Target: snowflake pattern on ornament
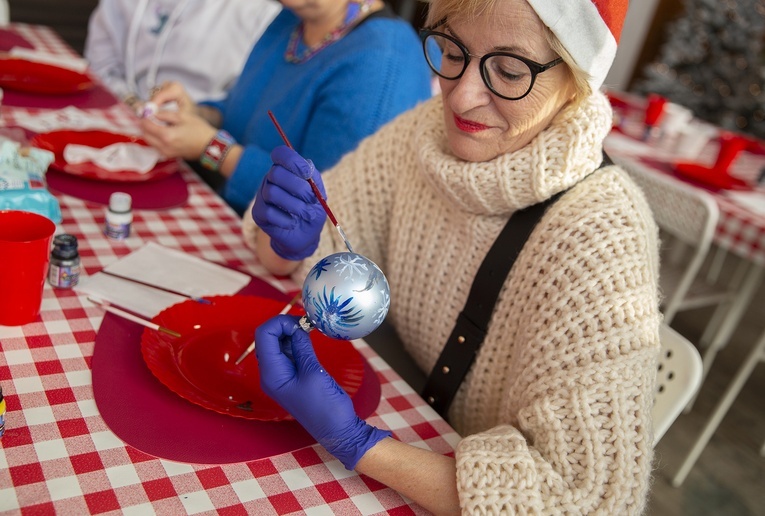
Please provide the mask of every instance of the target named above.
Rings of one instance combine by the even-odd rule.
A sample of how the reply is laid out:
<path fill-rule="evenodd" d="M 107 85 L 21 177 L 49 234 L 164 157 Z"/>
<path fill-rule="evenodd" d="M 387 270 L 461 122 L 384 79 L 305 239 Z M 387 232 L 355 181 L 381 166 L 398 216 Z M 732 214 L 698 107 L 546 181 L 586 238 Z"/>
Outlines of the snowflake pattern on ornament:
<path fill-rule="evenodd" d="M 385 290 L 381 289 L 380 292 L 382 297 L 384 301 L 382 306 L 376 311 L 375 316 L 376 316 L 373 322 L 377 325 L 381 324 L 386 317 L 389 310 L 390 302 L 390 298 L 389 293 Z"/>
<path fill-rule="evenodd" d="M 364 256 L 351 253 L 337 253 L 323 258 L 312 267 L 303 284 L 303 304 L 308 318 L 313 326 L 329 337 L 345 340 L 363 338 L 376 329 L 388 313 L 391 300 L 389 286 L 383 273 L 374 263 Z"/>
<path fill-rule="evenodd" d="M 347 271 L 348 275 L 343 278 L 350 281 L 354 278 L 354 274 L 362 275 L 368 271 L 367 265 L 359 255 L 351 255 L 350 253 L 346 256 L 340 256 L 335 265 L 335 269 L 338 275 L 341 276 Z"/>

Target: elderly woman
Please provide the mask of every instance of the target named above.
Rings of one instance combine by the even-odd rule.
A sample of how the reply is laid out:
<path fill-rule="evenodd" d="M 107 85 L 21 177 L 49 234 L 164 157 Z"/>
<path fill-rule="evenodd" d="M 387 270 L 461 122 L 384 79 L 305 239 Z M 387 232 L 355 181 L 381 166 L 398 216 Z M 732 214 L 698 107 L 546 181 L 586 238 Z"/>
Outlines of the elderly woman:
<path fill-rule="evenodd" d="M 380 0 L 280 0 L 284 8 L 256 43 L 237 82 L 226 98 L 218 102 L 194 103 L 178 82 L 165 85 L 152 99 L 157 106 L 175 101 L 180 107 L 179 111 L 164 110 L 142 121 L 143 137 L 165 155 L 201 162 L 200 174 L 220 191 L 224 199 L 241 214 L 255 194 L 271 164 L 270 151 L 281 141 L 267 114 L 270 109 L 283 124 L 283 128 L 298 152 L 310 157 L 320 170 L 328 169 L 363 139 L 399 114 L 431 96 L 430 73 L 419 49 L 417 35 L 409 23 L 398 17 Z"/>
<path fill-rule="evenodd" d="M 273 150 L 274 163 L 257 195 L 245 231 L 263 263 L 274 273 L 293 273 L 299 281 L 318 258 L 344 249 L 304 178 L 323 183 L 331 206 L 357 250 L 380 265 L 391 285 L 390 319 L 405 347 L 424 371 L 432 371 L 459 317 L 482 261 L 511 215 L 561 194 L 538 221 L 506 278 L 494 277 L 502 286 L 482 344 L 448 411 L 448 419 L 462 436 L 453 459 L 405 444 L 354 416 L 350 401 L 316 362 L 306 333 L 287 315 L 268 320 L 255 333 L 263 387 L 344 465 L 390 486 L 435 513 L 553 513 L 640 514 L 645 506 L 652 460 L 651 410 L 658 350 L 657 231 L 642 193 L 619 166 L 602 165 L 602 141 L 611 128 L 611 106 L 598 90 L 612 61 L 626 9 L 626 0 L 432 0 L 423 38 L 431 67 L 439 75 L 442 95 L 396 118 L 320 177 L 304 159 L 284 147 Z"/>

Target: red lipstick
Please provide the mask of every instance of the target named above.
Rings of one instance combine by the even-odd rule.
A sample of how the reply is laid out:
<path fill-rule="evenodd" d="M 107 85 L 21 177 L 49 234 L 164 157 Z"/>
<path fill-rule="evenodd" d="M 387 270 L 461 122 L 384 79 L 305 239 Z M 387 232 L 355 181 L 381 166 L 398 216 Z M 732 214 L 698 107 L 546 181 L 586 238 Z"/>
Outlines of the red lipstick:
<path fill-rule="evenodd" d="M 455 124 L 458 129 L 464 132 L 471 133 L 476 133 L 487 129 L 490 127 L 480 123 L 464 119 L 455 114 L 454 117 Z"/>

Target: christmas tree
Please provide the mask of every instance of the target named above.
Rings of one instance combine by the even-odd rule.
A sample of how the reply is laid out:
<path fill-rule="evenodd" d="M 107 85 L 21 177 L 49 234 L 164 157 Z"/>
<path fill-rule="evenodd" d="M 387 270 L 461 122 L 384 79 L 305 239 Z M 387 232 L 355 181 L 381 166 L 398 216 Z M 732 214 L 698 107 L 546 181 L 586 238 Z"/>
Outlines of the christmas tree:
<path fill-rule="evenodd" d="M 636 90 L 645 94 L 652 92 L 657 93 L 692 110 L 696 116 L 727 129 L 751 134 L 765 139 L 765 0 L 684 0 L 685 14 L 669 26 L 668 38 L 661 51 L 659 60 L 645 68 L 645 78 L 636 85 Z"/>

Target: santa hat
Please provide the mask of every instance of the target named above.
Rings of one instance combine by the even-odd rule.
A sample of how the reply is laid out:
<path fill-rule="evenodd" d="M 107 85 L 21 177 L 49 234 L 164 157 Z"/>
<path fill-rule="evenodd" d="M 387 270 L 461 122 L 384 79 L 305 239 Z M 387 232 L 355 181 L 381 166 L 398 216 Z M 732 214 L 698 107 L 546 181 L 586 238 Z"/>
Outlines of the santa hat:
<path fill-rule="evenodd" d="M 591 76 L 589 82 L 593 90 L 597 90 L 603 83 L 614 59 L 628 7 L 628 0 L 527 0 L 544 24 L 551 29 L 579 66 Z"/>

